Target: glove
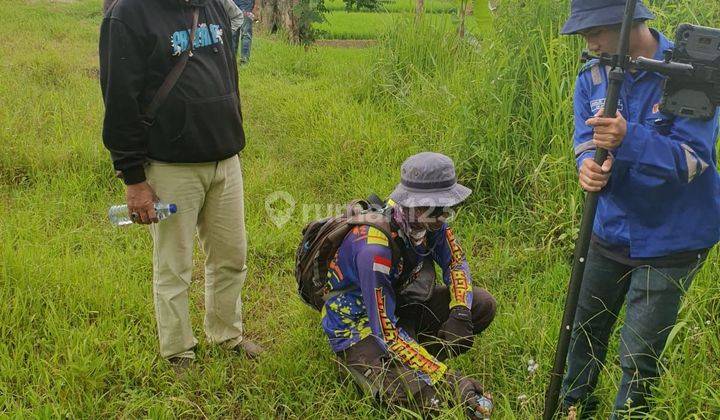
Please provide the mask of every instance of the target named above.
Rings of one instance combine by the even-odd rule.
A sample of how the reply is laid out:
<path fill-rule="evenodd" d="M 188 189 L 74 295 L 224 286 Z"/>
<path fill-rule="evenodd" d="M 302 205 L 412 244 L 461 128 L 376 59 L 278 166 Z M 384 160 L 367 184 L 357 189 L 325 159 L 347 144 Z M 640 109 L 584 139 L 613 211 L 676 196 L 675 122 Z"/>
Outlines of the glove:
<path fill-rule="evenodd" d="M 449 345 L 447 349 L 450 355 L 463 353 L 473 346 L 473 324 L 470 309 L 464 306 L 457 306 L 451 309 L 448 320 L 443 323 L 438 333 L 438 337 Z"/>

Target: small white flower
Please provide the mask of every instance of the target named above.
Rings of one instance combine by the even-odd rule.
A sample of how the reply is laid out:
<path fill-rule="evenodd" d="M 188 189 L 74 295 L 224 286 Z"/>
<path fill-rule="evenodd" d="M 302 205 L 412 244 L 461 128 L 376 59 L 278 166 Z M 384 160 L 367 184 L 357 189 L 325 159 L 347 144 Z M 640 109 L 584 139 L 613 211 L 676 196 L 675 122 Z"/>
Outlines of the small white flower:
<path fill-rule="evenodd" d="M 520 403 L 527 401 L 528 398 L 527 395 L 523 394 L 519 395 L 517 397 L 518 402 L 522 402 Z"/>
<path fill-rule="evenodd" d="M 709 326 L 713 323 L 709 320 L 708 320 L 704 323 Z"/>
<path fill-rule="evenodd" d="M 539 368 L 539 364 L 534 361 L 534 359 L 530 359 L 528 362 L 528 366 L 527 369 L 530 374 L 531 374 L 535 373 L 538 369 Z"/>

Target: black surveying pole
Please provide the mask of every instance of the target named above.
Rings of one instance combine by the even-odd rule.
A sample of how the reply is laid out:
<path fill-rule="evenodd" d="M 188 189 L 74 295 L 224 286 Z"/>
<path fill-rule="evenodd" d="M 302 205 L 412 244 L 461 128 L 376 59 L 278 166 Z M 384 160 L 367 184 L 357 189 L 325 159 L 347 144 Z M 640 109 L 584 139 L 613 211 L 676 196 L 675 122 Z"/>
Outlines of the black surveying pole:
<path fill-rule="evenodd" d="M 546 393 L 543 420 L 552 420 L 557 413 L 560 392 L 577 304 L 582 282 L 595 218 L 599 192 L 587 192 L 585 199 L 579 234 L 575 247 L 571 278 L 569 283 L 561 327 L 549 384 Z M 628 56 L 630 34 L 632 30 L 635 7 L 637 0 L 627 0 L 617 53 L 613 58 L 613 64 L 609 74 L 609 82 L 607 90 L 603 116 L 614 118 L 617 112 L 619 95 L 624 78 L 625 69 L 629 63 Z M 603 165 L 608 155 L 608 151 L 597 147 L 594 160 L 599 165 Z"/>

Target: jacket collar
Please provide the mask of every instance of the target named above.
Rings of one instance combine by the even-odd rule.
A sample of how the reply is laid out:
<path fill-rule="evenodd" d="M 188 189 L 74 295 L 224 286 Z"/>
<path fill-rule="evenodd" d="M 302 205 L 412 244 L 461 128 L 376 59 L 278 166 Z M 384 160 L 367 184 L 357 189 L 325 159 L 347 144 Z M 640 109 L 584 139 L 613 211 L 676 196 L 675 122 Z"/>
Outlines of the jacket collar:
<path fill-rule="evenodd" d="M 658 60 L 664 60 L 664 51 L 670 49 L 674 48 L 674 43 L 668 39 L 665 35 L 656 30 L 651 28 L 650 30 L 651 32 L 658 42 L 658 47 L 653 58 L 653 59 Z"/>

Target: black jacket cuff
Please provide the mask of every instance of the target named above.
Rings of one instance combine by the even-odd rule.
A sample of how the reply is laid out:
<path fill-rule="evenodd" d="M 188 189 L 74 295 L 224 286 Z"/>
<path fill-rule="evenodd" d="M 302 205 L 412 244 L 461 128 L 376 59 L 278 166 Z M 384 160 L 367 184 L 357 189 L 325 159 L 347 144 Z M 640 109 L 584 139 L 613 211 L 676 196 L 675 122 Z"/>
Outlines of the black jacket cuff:
<path fill-rule="evenodd" d="M 140 165 L 126 169 L 122 171 L 122 179 L 126 185 L 131 185 L 140 183 L 145 181 L 146 177 L 143 165 Z"/>

